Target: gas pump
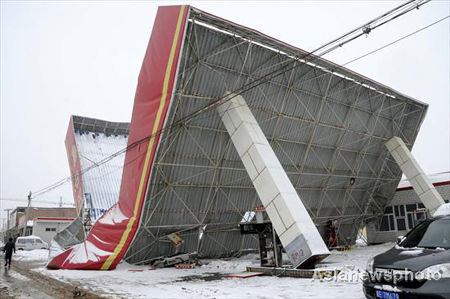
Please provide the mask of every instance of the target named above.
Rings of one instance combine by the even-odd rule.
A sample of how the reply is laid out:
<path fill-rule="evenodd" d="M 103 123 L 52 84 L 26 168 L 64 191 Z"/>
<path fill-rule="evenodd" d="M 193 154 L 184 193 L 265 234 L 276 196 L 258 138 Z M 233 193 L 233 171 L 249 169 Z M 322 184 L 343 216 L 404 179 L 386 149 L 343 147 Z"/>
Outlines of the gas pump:
<path fill-rule="evenodd" d="M 255 215 L 256 221 L 253 221 L 240 224 L 240 228 L 241 234 L 258 234 L 261 267 L 282 267 L 282 247 L 281 242 L 277 234 L 270 221 L 264 221 L 265 208 L 262 206 L 255 208 Z"/>

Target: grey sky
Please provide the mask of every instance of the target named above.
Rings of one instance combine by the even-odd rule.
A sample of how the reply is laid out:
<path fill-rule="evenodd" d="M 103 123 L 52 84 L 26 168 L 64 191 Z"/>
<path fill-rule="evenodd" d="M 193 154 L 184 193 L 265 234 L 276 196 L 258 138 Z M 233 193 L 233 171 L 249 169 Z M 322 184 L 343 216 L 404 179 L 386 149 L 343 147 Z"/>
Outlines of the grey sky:
<path fill-rule="evenodd" d="M 73 114 L 115 121 L 130 121 L 136 83 L 158 5 L 180 4 L 173 1 L 103 2 L 47 2 L 1 1 L 1 157 L 0 198 L 26 198 L 28 191 L 40 189 L 70 175 L 64 145 L 69 116 Z M 351 69 L 430 105 L 429 111 L 418 137 L 413 152 L 427 174 L 450 170 L 449 92 L 450 72 L 450 28 L 448 19 L 403 41 L 349 65 Z M 400 4 L 396 1 L 374 1 L 361 3 L 356 1 L 288 2 L 259 2 L 191 1 L 191 5 L 237 23 L 247 26 L 306 50 L 311 50 Z M 344 63 L 414 31 L 450 14 L 450 1 L 434 1 L 414 11 L 326 56 L 330 61 Z M 65 202 L 72 202 L 71 184 L 68 184 L 44 196 L 39 200 L 56 200 L 62 195 Z M 0 218 L 5 217 L 4 209 L 27 203 L 1 200 L 0 205 Z"/>

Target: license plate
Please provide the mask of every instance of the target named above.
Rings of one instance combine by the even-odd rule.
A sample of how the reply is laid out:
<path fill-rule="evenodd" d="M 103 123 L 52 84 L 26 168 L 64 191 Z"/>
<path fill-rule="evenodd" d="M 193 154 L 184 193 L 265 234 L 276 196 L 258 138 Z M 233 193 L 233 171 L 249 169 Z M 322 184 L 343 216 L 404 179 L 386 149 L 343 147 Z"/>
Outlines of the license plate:
<path fill-rule="evenodd" d="M 391 292 L 376 290 L 376 296 L 377 298 L 388 299 L 400 299 L 399 295 L 400 294 Z"/>

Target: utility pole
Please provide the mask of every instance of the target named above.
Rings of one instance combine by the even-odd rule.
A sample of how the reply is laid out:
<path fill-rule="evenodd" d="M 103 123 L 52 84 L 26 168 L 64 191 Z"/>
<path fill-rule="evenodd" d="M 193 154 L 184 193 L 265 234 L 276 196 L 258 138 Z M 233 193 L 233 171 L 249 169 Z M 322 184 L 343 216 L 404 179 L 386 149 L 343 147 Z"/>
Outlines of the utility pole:
<path fill-rule="evenodd" d="M 62 208 L 63 203 L 62 199 L 64 198 L 61 196 L 60 195 L 59 208 Z"/>
<path fill-rule="evenodd" d="M 24 225 L 23 232 L 22 236 L 26 236 L 27 222 L 28 222 L 29 210 L 31 206 L 31 199 L 32 193 L 30 190 L 28 197 L 28 204 L 26 210 L 25 217 L 25 221 Z"/>
<path fill-rule="evenodd" d="M 8 230 L 10 225 L 10 221 L 9 212 L 14 209 L 5 209 L 3 210 L 7 212 L 7 226 L 5 231 L 6 231 Z"/>

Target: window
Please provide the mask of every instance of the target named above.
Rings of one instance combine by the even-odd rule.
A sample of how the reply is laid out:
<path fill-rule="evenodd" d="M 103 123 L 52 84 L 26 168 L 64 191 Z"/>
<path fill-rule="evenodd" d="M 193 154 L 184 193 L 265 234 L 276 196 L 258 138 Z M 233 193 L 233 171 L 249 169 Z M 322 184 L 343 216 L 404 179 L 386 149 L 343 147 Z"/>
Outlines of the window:
<path fill-rule="evenodd" d="M 395 215 L 396 217 L 403 216 L 405 216 L 405 205 L 396 205 L 395 207 L 394 205 Z"/>
<path fill-rule="evenodd" d="M 405 205 L 395 205 L 394 208 L 396 223 L 396 229 L 397 231 L 402 230 L 407 230 L 406 223 L 406 218 Z M 411 205 L 410 207 L 406 207 L 406 211 L 407 210 L 413 207 Z M 395 230 L 395 228 L 391 227 L 392 230 Z"/>
<path fill-rule="evenodd" d="M 379 227 L 379 231 L 389 231 L 390 229 L 389 230 L 389 225 L 388 216 L 383 216 L 381 220 L 380 226 Z"/>
<path fill-rule="evenodd" d="M 411 229 L 415 226 L 414 224 L 413 215 L 412 213 L 408 213 L 407 215 L 408 223 L 409 228 Z"/>
<path fill-rule="evenodd" d="M 40 243 L 41 245 L 42 241 L 39 239 L 35 239 L 36 243 Z"/>
<path fill-rule="evenodd" d="M 439 247 L 447 249 L 450 249 L 450 230 L 448 229 L 450 225 L 450 221 L 447 217 L 435 220 L 427 220 L 418 225 L 418 226 L 407 235 L 405 239 L 400 245 L 407 248 L 414 247 L 436 248 Z"/>
<path fill-rule="evenodd" d="M 56 231 L 56 228 L 48 228 L 48 227 L 44 230 L 47 231 Z"/>
<path fill-rule="evenodd" d="M 418 212 L 417 214 L 416 212 L 416 217 L 418 221 L 422 221 L 426 219 L 426 214 L 422 212 Z"/>
<path fill-rule="evenodd" d="M 380 223 L 379 224 L 379 231 L 390 231 L 395 230 L 394 219 L 393 211 L 393 207 L 386 207 L 385 211 L 385 215 L 383 215 L 383 216 Z"/>
<path fill-rule="evenodd" d="M 406 230 L 406 223 L 404 218 L 398 218 L 397 221 L 397 230 Z"/>
<path fill-rule="evenodd" d="M 394 221 L 394 217 L 393 215 L 389 215 L 390 230 L 393 230 L 391 231 L 395 230 Z"/>
<path fill-rule="evenodd" d="M 406 211 L 408 212 L 412 212 L 417 209 L 417 205 L 415 204 L 407 204 L 406 207 Z"/>

